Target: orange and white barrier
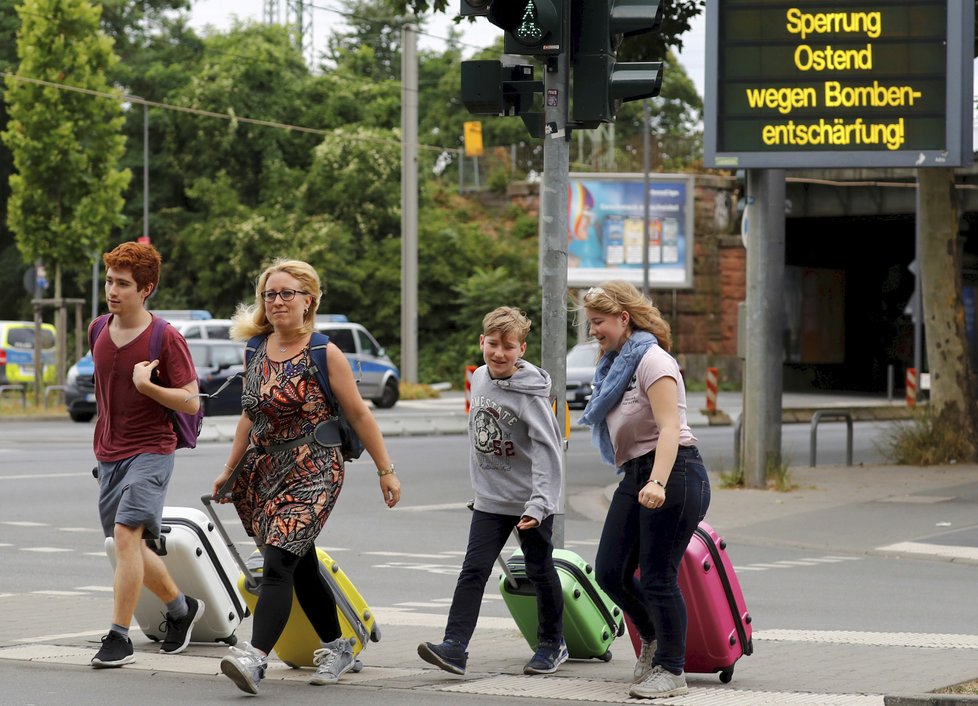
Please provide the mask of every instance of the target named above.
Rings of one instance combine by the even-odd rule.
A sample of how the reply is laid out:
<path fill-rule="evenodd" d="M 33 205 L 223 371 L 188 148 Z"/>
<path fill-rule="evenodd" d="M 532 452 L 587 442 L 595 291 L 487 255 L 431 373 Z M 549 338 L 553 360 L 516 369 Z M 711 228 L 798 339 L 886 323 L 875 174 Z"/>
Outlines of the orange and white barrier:
<path fill-rule="evenodd" d="M 715 414 L 717 410 L 718 378 L 718 368 L 706 368 L 706 410 L 708 414 Z"/>
<path fill-rule="evenodd" d="M 916 407 L 918 379 L 916 368 L 908 367 L 906 373 L 906 403 L 908 407 Z"/>
<path fill-rule="evenodd" d="M 467 415 L 470 410 L 470 398 L 471 382 L 472 376 L 477 367 L 471 365 L 465 367 L 465 383 L 464 387 L 465 393 L 465 411 Z"/>

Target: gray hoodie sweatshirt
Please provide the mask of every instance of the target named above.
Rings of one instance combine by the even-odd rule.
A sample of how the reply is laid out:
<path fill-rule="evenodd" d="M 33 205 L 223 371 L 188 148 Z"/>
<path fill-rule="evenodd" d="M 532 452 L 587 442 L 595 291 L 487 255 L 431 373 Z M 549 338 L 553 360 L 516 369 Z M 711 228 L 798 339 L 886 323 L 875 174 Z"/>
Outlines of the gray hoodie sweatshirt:
<path fill-rule="evenodd" d="M 547 372 L 520 358 L 517 371 L 511 378 L 493 380 L 484 364 L 472 374 L 470 396 L 469 435 L 471 445 L 469 466 L 472 485 L 475 492 L 475 509 L 490 513 L 518 516 L 526 515 L 541 521 L 556 511 L 560 494 L 562 454 L 562 442 L 559 427 L 549 399 L 551 380 Z"/>

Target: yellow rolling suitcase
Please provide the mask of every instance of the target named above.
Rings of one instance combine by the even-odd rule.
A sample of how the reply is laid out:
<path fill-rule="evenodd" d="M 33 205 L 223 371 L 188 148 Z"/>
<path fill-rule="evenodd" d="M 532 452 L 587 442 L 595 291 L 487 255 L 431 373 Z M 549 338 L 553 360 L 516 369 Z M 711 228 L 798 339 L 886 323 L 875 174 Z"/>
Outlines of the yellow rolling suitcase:
<path fill-rule="evenodd" d="M 367 641 L 380 641 L 380 631 L 372 612 L 359 592 L 335 561 L 324 549 L 317 548 L 321 575 L 330 587 L 336 600 L 338 615 L 343 638 L 354 638 L 354 656 L 358 656 L 365 647 Z M 292 612 L 284 630 L 274 647 L 277 657 L 293 668 L 313 666 L 313 652 L 321 647 L 320 639 L 302 609 L 293 593 Z M 256 550 L 246 562 L 247 571 L 239 576 L 238 587 L 246 603 L 253 613 L 257 601 L 263 561 L 260 550 Z M 358 664 L 353 670 L 359 671 Z"/>
<path fill-rule="evenodd" d="M 321 576 L 330 588 L 334 596 L 343 638 L 354 638 L 354 657 L 359 656 L 368 641 L 376 642 L 380 640 L 380 629 L 371 610 L 362 596 L 336 562 L 323 549 L 317 548 Z M 293 668 L 313 666 L 313 653 L 322 646 L 319 638 L 293 593 L 292 610 L 284 631 L 275 645 L 274 650 L 278 658 Z M 246 562 L 233 544 L 212 504 L 213 497 L 204 494 L 201 499 L 206 509 L 242 571 L 238 578 L 237 585 L 240 593 L 252 614 L 256 605 L 260 588 L 263 563 L 261 551 L 257 548 Z M 363 665 L 357 660 L 353 671 L 360 671 Z"/>

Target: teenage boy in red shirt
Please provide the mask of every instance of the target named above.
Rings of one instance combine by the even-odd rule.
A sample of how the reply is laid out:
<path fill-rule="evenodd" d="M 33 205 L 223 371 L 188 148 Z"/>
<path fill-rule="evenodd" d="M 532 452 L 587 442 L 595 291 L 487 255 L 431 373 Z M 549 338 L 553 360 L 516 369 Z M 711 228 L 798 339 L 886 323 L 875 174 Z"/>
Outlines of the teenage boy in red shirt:
<path fill-rule="evenodd" d="M 182 594 L 161 560 L 142 539 L 159 535 L 166 492 L 173 468 L 176 439 L 169 417 L 169 410 L 194 413 L 199 407 L 197 376 L 185 339 L 172 327 L 166 325 L 159 360 L 149 360 L 149 349 L 154 317 L 144 305 L 158 285 L 161 257 L 151 245 L 127 242 L 102 256 L 106 267 L 105 292 L 110 318 L 92 346 L 98 415 L 95 427 L 94 450 L 98 461 L 99 513 L 105 536 L 114 536 L 116 556 L 112 624 L 91 664 L 95 668 L 118 667 L 135 661 L 128 630 L 143 584 L 165 604 L 167 631 L 160 652 L 172 654 L 183 651 L 190 641 L 191 631 L 204 612 L 203 602 Z"/>

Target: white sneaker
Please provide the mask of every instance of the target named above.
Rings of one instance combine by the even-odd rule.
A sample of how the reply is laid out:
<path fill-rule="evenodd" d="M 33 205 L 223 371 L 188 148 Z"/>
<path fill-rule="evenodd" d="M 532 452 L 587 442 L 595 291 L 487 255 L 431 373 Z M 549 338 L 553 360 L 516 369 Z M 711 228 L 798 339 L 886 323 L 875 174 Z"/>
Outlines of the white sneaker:
<path fill-rule="evenodd" d="M 227 676 L 243 691 L 253 694 L 257 694 L 259 684 L 264 677 L 267 667 L 267 657 L 245 641 L 240 647 L 230 647 L 230 654 L 224 657 L 220 662 L 221 671 Z"/>
<path fill-rule="evenodd" d="M 652 667 L 652 662 L 656 649 L 657 644 L 655 640 L 647 641 L 641 638 L 641 650 L 633 671 L 633 683 L 637 684 L 645 680 L 650 674 Z"/>
<path fill-rule="evenodd" d="M 641 683 L 633 685 L 629 692 L 630 696 L 638 698 L 660 698 L 684 695 L 689 692 L 684 673 L 674 675 L 660 665 L 655 665 L 650 672 L 648 677 Z"/>
<path fill-rule="evenodd" d="M 322 647 L 314 652 L 314 663 L 317 667 L 317 671 L 310 679 L 309 684 L 318 685 L 334 684 L 338 682 L 339 677 L 354 667 L 355 662 L 353 650 L 353 639 L 339 638 L 329 643 L 323 643 Z"/>

